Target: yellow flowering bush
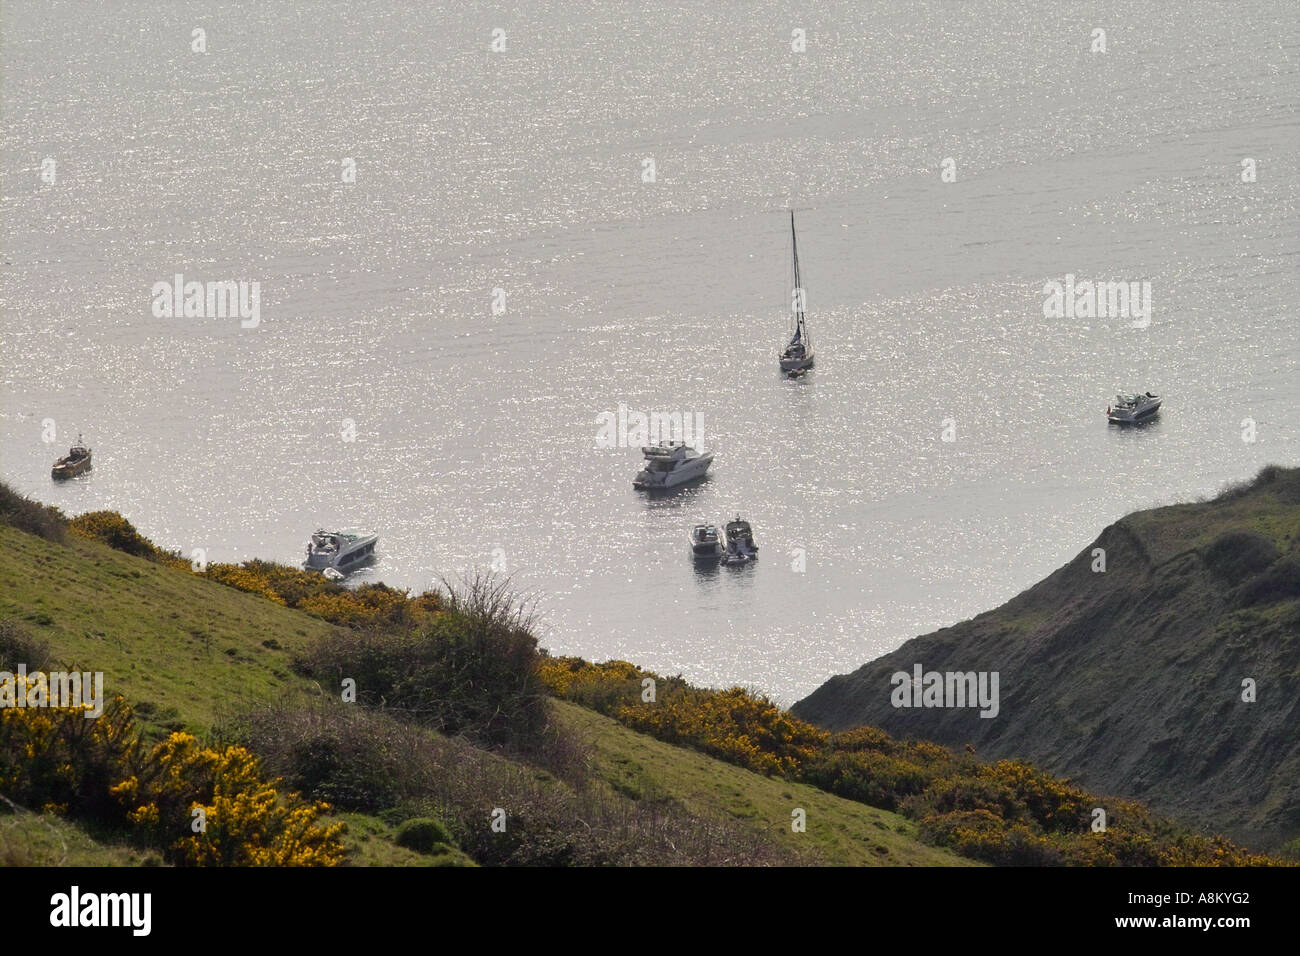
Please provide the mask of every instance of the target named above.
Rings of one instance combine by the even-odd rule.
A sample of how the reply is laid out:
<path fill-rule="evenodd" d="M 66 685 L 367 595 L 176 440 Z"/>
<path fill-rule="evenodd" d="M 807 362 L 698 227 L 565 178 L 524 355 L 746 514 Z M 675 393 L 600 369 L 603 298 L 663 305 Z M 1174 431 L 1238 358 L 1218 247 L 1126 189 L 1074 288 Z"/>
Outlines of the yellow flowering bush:
<path fill-rule="evenodd" d="M 826 743 L 830 734 L 792 716 L 763 697 L 738 687 L 723 691 L 693 688 L 679 677 L 665 678 L 620 660 L 595 665 L 577 658 L 554 658 L 543 656 L 539 665 L 539 674 L 552 693 L 609 714 L 628 726 L 674 744 L 688 746 L 764 774 L 792 775 Z M 654 680 L 655 701 L 643 701 L 644 679 Z"/>
<path fill-rule="evenodd" d="M 277 793 L 278 782 L 263 777 L 258 759 L 243 747 L 204 747 L 193 735 L 177 733 L 150 749 L 140 739 L 131 709 L 120 696 L 109 702 L 100 718 L 86 719 L 83 707 L 0 707 L 0 791 L 19 804 L 93 822 L 107 829 L 118 830 L 139 843 L 161 848 L 169 861 L 184 865 L 335 865 L 343 858 L 342 825 L 320 826 L 317 819 L 329 806 Z M 194 819 L 202 819 L 203 827 L 194 830 Z"/>
<path fill-rule="evenodd" d="M 244 747 L 204 748 L 193 735 L 175 732 L 153 749 L 146 763 L 149 769 L 148 786 L 134 789 L 126 802 L 138 804 L 130 811 L 132 820 L 171 852 L 175 862 L 184 865 L 223 866 L 333 866 L 343 858 L 342 823 L 323 828 L 316 825 L 317 818 L 329 808 L 327 804 L 302 802 L 293 795 L 283 800 L 275 788 L 276 782 L 262 778 L 258 759 Z"/>
<path fill-rule="evenodd" d="M 101 541 L 118 550 L 141 557 L 153 558 L 160 553 L 154 544 L 145 537 L 124 517 L 116 511 L 97 511 L 85 513 L 69 520 L 68 528 L 72 533 L 89 539 Z"/>
<path fill-rule="evenodd" d="M 35 707 L 0 707 L 0 792 L 24 806 L 35 807 L 51 804 L 71 808 L 85 807 L 96 814 L 105 812 L 111 803 L 108 787 L 132 752 L 136 739 L 131 711 L 120 699 L 109 701 L 99 719 L 86 719 L 89 704 L 67 708 Z M 18 682 L 16 694 L 24 695 L 37 684 L 34 676 L 28 675 L 25 686 Z"/>

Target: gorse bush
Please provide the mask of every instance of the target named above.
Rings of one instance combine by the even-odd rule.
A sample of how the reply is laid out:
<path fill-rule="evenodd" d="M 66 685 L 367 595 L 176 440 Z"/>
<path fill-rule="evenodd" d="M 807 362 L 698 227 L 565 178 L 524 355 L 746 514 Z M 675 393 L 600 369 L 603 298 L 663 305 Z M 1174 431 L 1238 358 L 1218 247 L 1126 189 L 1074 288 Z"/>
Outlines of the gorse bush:
<path fill-rule="evenodd" d="M 263 778 L 257 757 L 242 747 L 205 748 L 191 734 L 175 733 L 154 747 L 138 773 L 114 787 L 112 792 L 133 807 L 126 816 L 157 846 L 165 847 L 177 864 L 204 866 L 333 866 L 342 860 L 341 824 L 323 828 L 316 825 L 317 818 L 329 805 L 282 799 L 273 782 Z M 204 828 L 196 834 L 192 823 L 201 812 Z M 185 833 L 178 839 L 172 839 L 176 832 Z"/>
<path fill-rule="evenodd" d="M 807 762 L 801 773 L 801 779 L 831 793 L 891 811 L 897 811 L 905 800 L 922 793 L 933 779 L 923 766 L 904 758 L 870 751 L 852 753 L 830 750 Z"/>
<path fill-rule="evenodd" d="M 263 777 L 258 760 L 243 747 L 206 747 L 190 734 L 176 733 L 150 749 L 142 741 L 129 706 L 119 697 L 109 702 L 100 718 L 86 719 L 83 708 L 5 708 L 0 711 L 0 792 L 25 807 L 75 818 L 121 834 L 139 845 L 159 849 L 168 861 L 180 865 L 334 865 L 342 859 L 341 826 L 320 827 L 316 820 L 328 807 L 276 792 L 276 782 Z M 196 834 L 192 826 L 197 809 L 205 814 L 205 828 Z"/>
<path fill-rule="evenodd" d="M 829 734 L 786 713 L 766 699 L 740 688 L 718 691 L 693 688 L 679 677 L 664 678 L 619 660 L 595 665 L 577 658 L 543 657 L 538 667 L 541 678 L 556 696 L 571 700 L 618 719 L 626 725 L 671 743 L 689 746 L 760 773 L 792 775 L 825 744 Z M 654 680 L 655 704 L 642 703 L 645 679 Z"/>
<path fill-rule="evenodd" d="M 1059 864 L 1062 860 L 1059 851 L 1044 837 L 1035 833 L 1024 824 L 1011 824 L 988 809 L 974 809 L 927 816 L 920 821 L 920 831 L 923 837 L 938 845 L 948 847 L 962 855 L 993 864 L 1022 866 Z"/>
<path fill-rule="evenodd" d="M 760 773 L 787 776 L 796 776 L 804 762 L 817 753 L 829 736 L 826 732 L 794 718 L 764 698 L 737 687 L 717 692 L 702 692 L 693 688 L 661 697 L 653 706 L 622 705 L 614 715 L 628 726 L 672 743 L 686 745 Z"/>
<path fill-rule="evenodd" d="M 258 594 L 282 605 L 301 610 L 339 625 L 356 628 L 411 628 L 431 621 L 440 610 L 438 596 L 426 593 L 413 597 L 405 590 L 393 588 L 381 583 L 367 583 L 351 588 L 328 580 L 320 574 L 260 560 L 252 560 L 239 564 L 209 564 L 202 573 L 207 578 L 242 591 Z"/>
<path fill-rule="evenodd" d="M 86 719 L 83 708 L 0 708 L 0 792 L 31 810 L 55 812 L 115 826 L 125 825 L 125 810 L 110 790 L 129 774 L 140 747 L 130 708 L 119 698 L 108 701 L 99 719 Z M 28 676 L 27 687 L 36 686 L 35 678 Z M 19 681 L 18 694 L 27 692 Z"/>
<path fill-rule="evenodd" d="M 82 514 L 70 520 L 68 526 L 73 533 L 92 540 L 98 540 L 116 549 L 138 557 L 156 559 L 163 554 L 125 518 L 116 511 L 96 511 Z"/>
<path fill-rule="evenodd" d="M 899 741 L 878 728 L 862 727 L 831 735 L 826 745 L 802 767 L 801 779 L 835 794 L 896 812 L 912 798 L 922 793 L 937 779 L 948 773 L 969 771 L 974 762 L 968 758 L 958 758 L 946 748 L 924 741 Z"/>

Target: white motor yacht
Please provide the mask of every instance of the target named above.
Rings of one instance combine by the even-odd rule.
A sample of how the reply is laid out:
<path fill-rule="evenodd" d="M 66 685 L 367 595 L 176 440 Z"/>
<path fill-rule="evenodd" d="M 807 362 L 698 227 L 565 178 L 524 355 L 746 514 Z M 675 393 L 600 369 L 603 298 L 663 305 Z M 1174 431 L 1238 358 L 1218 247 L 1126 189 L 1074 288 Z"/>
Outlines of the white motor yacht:
<path fill-rule="evenodd" d="M 641 450 L 646 460 L 645 466 L 635 477 L 633 483 L 634 488 L 646 490 L 666 489 L 703 476 L 713 460 L 713 452 L 701 453 L 679 441 L 669 441 L 650 446 L 642 446 Z"/>
<path fill-rule="evenodd" d="M 331 568 L 341 572 L 354 568 L 373 555 L 378 539 L 377 534 L 365 532 L 351 532 L 318 530 L 311 537 L 308 543 L 304 567 L 310 569 L 322 569 Z"/>

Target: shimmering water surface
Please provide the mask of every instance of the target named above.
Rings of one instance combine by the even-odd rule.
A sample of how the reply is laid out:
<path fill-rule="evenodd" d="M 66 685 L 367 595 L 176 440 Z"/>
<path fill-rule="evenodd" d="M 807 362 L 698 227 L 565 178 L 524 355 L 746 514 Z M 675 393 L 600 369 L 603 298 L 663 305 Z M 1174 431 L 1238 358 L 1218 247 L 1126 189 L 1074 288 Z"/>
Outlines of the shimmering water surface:
<path fill-rule="evenodd" d="M 1300 462 L 1298 335 L 1300 24 L 1291 3 L 844 2 L 800 8 L 778 3 L 532 2 L 523 4 L 59 2 L 6 2 L 0 14 L 3 91 L 0 474 L 19 489 L 69 511 L 118 508 L 158 543 L 222 560 L 297 560 L 316 526 L 368 526 L 381 532 L 381 559 L 364 577 L 415 588 L 500 561 L 543 610 L 544 642 L 555 652 L 627 659 L 706 684 L 756 686 L 786 703 L 912 636 L 992 608 L 1062 564 L 1126 511 L 1211 493 L 1271 462 Z M 596 448 L 599 414 L 628 408 L 700 413 L 716 462 L 709 480 L 665 499 L 633 492 L 636 450 Z M 151 286 L 175 275 L 260 282 L 262 323 L 153 317 Z M 1043 318 L 1043 285 L 1065 277 L 1152 282 L 1153 320 Z M 788 207 L 795 206 L 818 368 L 800 383 L 780 379 L 774 357 L 787 329 Z M 752 568 L 698 570 L 686 554 L 689 525 L 741 512 L 753 522 L 763 556 Z M 1142 430 L 1107 428 L 1103 409 L 1119 388 L 1164 393 L 1162 420 Z M 48 468 L 80 430 L 96 452 L 91 476 L 54 486 Z M 1089 52 L 1093 28 L 1106 29 L 1107 53 Z M 792 29 L 807 31 L 807 53 L 790 51 Z M 206 30 L 207 54 L 190 51 L 194 28 Z M 1258 181 L 1242 183 L 1242 159 L 1255 160 Z M 341 182 L 343 159 L 356 161 L 356 183 Z"/>

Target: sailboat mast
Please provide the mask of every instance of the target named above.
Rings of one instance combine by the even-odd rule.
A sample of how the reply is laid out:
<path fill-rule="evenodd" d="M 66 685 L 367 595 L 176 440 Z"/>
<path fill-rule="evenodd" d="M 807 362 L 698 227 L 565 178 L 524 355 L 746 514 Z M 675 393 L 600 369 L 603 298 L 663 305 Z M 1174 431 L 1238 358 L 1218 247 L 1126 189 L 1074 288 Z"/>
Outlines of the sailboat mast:
<path fill-rule="evenodd" d="M 797 248 L 797 238 L 795 230 L 794 211 L 791 209 L 792 250 L 794 274 L 794 292 L 796 299 L 797 329 L 802 327 L 804 320 L 804 293 L 802 287 L 800 269 Z"/>
<path fill-rule="evenodd" d="M 794 213 L 792 208 L 791 215 L 792 249 L 794 272 L 794 285 L 797 305 L 796 314 L 796 338 L 804 344 L 806 348 L 811 348 L 811 344 L 808 338 L 805 319 L 806 294 L 803 287 L 797 249 L 797 238 L 795 230 Z"/>

